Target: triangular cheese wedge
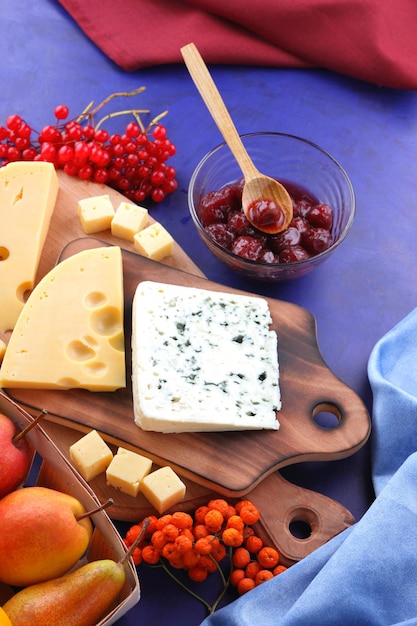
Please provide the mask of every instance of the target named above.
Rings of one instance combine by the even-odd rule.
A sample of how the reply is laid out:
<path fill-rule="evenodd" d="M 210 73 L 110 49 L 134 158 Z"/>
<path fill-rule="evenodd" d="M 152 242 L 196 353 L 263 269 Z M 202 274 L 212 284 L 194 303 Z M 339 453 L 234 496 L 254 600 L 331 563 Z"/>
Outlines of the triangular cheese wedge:
<path fill-rule="evenodd" d="M 12 330 L 24 305 L 25 293 L 33 288 L 41 254 L 54 208 L 59 188 L 59 183 L 53 164 L 44 162 L 12 162 L 0 170 L 0 332 Z"/>
<path fill-rule="evenodd" d="M 124 310 L 122 257 L 120 247 L 113 246 L 81 251 L 58 264 L 39 282 L 30 295 L 19 317 L 10 339 L 0 371 L 0 386 L 5 387 L 56 389 L 83 388 L 93 391 L 112 391 L 125 386 Z"/>

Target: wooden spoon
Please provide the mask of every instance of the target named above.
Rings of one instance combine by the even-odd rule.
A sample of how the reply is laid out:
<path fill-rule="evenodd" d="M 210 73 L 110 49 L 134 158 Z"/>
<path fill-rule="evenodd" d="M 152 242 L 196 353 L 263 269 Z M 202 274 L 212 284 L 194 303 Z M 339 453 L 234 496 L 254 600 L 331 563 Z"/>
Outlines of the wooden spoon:
<path fill-rule="evenodd" d="M 201 96 L 242 171 L 245 181 L 242 198 L 242 209 L 250 223 L 259 230 L 271 234 L 277 233 L 287 228 L 291 221 L 293 214 L 292 201 L 286 189 L 277 181 L 260 173 L 251 160 L 245 148 L 227 109 L 202 57 L 194 44 L 191 43 L 181 48 L 183 58 L 189 72 Z"/>

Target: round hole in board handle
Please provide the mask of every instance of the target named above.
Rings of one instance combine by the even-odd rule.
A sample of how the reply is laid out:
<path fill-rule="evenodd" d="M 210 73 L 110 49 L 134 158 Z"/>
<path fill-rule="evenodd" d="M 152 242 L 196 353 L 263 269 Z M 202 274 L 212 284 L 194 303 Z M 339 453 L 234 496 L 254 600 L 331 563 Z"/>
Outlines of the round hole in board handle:
<path fill-rule="evenodd" d="M 339 408 L 335 405 L 330 403 L 322 403 L 315 406 L 312 413 L 312 418 L 315 424 L 319 427 L 325 430 L 331 430 L 336 428 L 340 425 L 341 421 L 341 412 Z"/>
<path fill-rule="evenodd" d="M 300 506 L 302 507 L 296 507 L 288 512 L 287 520 L 286 520 L 289 533 L 296 539 L 305 540 L 309 539 L 316 533 L 320 526 L 319 519 L 315 511 L 307 507 Z"/>

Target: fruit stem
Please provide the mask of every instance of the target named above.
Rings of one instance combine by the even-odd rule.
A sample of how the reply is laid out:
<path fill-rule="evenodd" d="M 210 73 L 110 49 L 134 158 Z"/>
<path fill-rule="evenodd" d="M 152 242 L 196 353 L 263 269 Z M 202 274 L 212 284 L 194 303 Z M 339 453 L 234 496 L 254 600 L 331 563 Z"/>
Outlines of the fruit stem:
<path fill-rule="evenodd" d="M 35 426 L 36 426 L 39 421 L 42 417 L 48 413 L 46 409 L 43 409 L 38 416 L 33 419 L 31 423 L 18 433 L 12 438 L 12 443 L 15 445 L 21 438 L 25 437 L 30 430 Z"/>
<path fill-rule="evenodd" d="M 94 115 L 96 113 L 109 102 L 113 99 L 117 97 L 131 97 L 140 94 L 147 88 L 143 86 L 134 90 L 126 92 L 116 92 L 106 97 L 100 104 L 96 106 L 96 108 L 91 111 L 91 115 Z"/>
<path fill-rule="evenodd" d="M 129 560 L 137 546 L 142 540 L 148 528 L 150 523 L 150 518 L 146 517 L 143 522 L 140 531 L 132 544 L 121 559 L 119 560 L 118 565 L 120 566 Z"/>
<path fill-rule="evenodd" d="M 145 129 L 140 119 L 140 113 L 150 113 L 150 110 L 146 109 L 140 110 L 142 109 L 136 109 L 134 110 L 124 110 L 110 113 L 101 118 L 98 123 L 95 124 L 95 130 L 97 131 L 102 124 L 109 119 L 119 116 L 123 115 L 132 114 L 138 122 L 143 133 Z"/>
<path fill-rule="evenodd" d="M 87 517 L 89 517 L 96 513 L 101 511 L 115 503 L 113 502 L 115 501 L 111 498 L 110 497 L 107 501 L 99 506 L 92 510 L 76 516 L 76 520 L 79 521 Z"/>

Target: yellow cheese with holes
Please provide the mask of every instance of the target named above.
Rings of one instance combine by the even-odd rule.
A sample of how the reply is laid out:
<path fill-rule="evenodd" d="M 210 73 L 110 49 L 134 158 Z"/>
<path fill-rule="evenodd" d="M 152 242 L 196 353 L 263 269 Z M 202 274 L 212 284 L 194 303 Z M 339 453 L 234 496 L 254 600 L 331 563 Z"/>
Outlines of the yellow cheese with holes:
<path fill-rule="evenodd" d="M 109 196 L 105 194 L 105 195 L 90 197 L 79 200 L 77 206 L 78 216 L 85 234 L 90 234 L 110 229 L 112 220 L 115 214 L 114 208 Z"/>
<path fill-rule="evenodd" d="M 96 430 L 92 430 L 70 446 L 69 450 L 71 459 L 76 468 L 87 482 L 92 480 L 97 476 L 105 471 L 113 459 L 113 453 L 107 444 Z"/>
<path fill-rule="evenodd" d="M 176 505 L 184 498 L 186 491 L 186 487 L 177 474 L 169 466 L 165 466 L 158 469 L 144 477 L 141 484 L 141 492 L 157 511 L 161 514 L 171 507 Z"/>
<path fill-rule="evenodd" d="M 28 299 L 11 336 L 0 371 L 0 387 L 13 387 L 57 389 L 82 388 L 93 391 L 112 391 L 125 386 L 124 311 L 122 261 L 121 250 L 117 245 L 86 250 L 64 260 L 52 269 L 37 285 Z"/>
<path fill-rule="evenodd" d="M 121 490 L 125 494 L 136 497 L 140 490 L 141 482 L 145 476 L 149 473 L 152 467 L 152 461 L 147 457 L 121 447 L 119 447 L 117 453 L 113 458 L 106 471 L 106 476 L 107 484 Z"/>
<path fill-rule="evenodd" d="M 40 259 L 59 189 L 59 182 L 53 165 L 45 162 L 13 162 L 0 169 L 0 332 L 12 330 L 24 305 L 25 295 L 33 288 Z"/>
<path fill-rule="evenodd" d="M 117 208 L 111 223 L 111 232 L 113 236 L 122 238 L 132 242 L 134 241 L 134 235 L 146 227 L 149 217 L 149 211 L 145 208 L 128 202 L 122 201 Z"/>
<path fill-rule="evenodd" d="M 174 240 L 170 234 L 162 225 L 156 222 L 134 235 L 134 243 L 136 251 L 143 256 L 147 257 L 156 261 L 160 261 L 173 253 Z"/>

